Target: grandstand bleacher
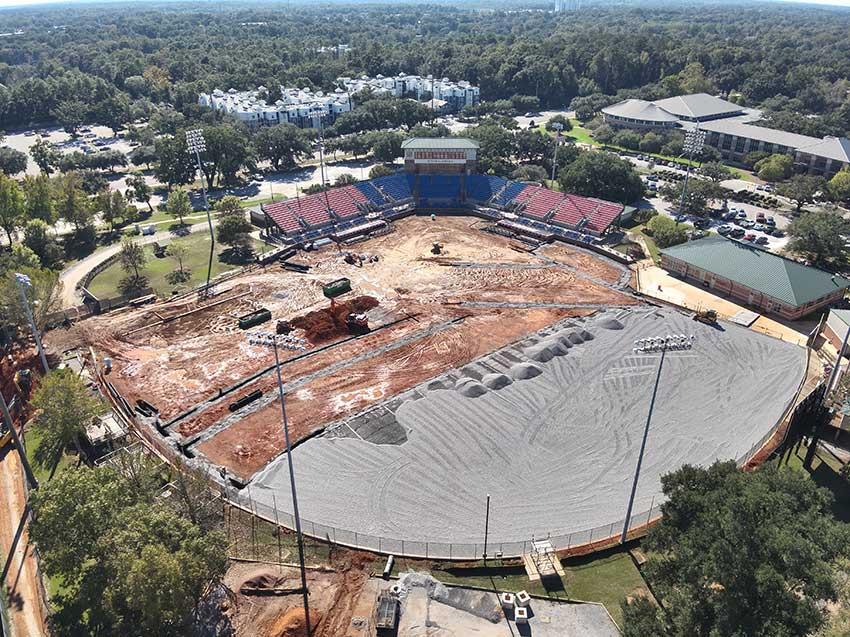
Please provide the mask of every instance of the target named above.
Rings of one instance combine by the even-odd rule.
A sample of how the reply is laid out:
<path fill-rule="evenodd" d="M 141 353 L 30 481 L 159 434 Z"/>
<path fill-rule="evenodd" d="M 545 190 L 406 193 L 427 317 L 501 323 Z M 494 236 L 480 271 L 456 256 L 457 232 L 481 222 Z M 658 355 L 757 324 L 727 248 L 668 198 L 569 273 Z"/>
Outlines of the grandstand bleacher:
<path fill-rule="evenodd" d="M 358 189 L 374 206 L 379 207 L 383 206 L 387 201 L 381 192 L 369 180 L 364 182 L 358 182 L 354 187 Z"/>
<path fill-rule="evenodd" d="M 471 174 L 466 179 L 467 198 L 482 203 L 489 202 L 508 183 L 505 179 L 495 176 Z"/>
<path fill-rule="evenodd" d="M 472 207 L 479 215 L 496 220 L 512 219 L 522 227 L 534 229 L 536 234 L 546 234 L 577 242 L 591 244 L 608 229 L 623 211 L 622 205 L 598 199 L 556 192 L 539 185 L 510 181 L 495 176 L 481 175 L 406 174 L 400 173 L 330 190 L 305 197 L 264 205 L 262 210 L 289 242 L 307 241 L 350 230 L 378 216 L 390 220 L 413 214 L 416 207 L 437 208 Z M 465 189 L 468 203 L 462 200 Z"/>
<path fill-rule="evenodd" d="M 372 180 L 372 184 L 382 193 L 387 197 L 393 201 L 403 201 L 412 198 L 411 181 L 405 173 L 398 173 L 397 174 L 381 177 Z"/>

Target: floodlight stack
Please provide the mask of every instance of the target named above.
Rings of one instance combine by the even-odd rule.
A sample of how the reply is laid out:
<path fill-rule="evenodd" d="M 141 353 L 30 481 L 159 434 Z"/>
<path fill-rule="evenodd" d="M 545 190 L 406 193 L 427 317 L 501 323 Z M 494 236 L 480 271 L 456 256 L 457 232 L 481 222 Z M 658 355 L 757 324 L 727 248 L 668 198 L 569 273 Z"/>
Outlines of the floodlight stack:
<path fill-rule="evenodd" d="M 694 128 L 686 131 L 684 136 L 683 151 L 688 155 L 688 160 L 685 177 L 680 198 L 678 216 L 684 214 L 684 206 L 693 157 L 701 151 L 704 145 L 706 133 L 699 128 L 699 124 Z"/>
<path fill-rule="evenodd" d="M 211 272 L 215 248 L 215 239 L 207 193 L 204 181 L 205 177 L 202 167 L 200 156 L 201 153 L 206 151 L 205 139 L 201 129 L 186 130 L 186 141 L 189 152 L 195 156 L 197 169 L 200 177 L 204 207 L 206 212 L 211 242 L 208 266 L 207 278 L 203 296 L 208 296 L 210 293 L 210 286 Z"/>

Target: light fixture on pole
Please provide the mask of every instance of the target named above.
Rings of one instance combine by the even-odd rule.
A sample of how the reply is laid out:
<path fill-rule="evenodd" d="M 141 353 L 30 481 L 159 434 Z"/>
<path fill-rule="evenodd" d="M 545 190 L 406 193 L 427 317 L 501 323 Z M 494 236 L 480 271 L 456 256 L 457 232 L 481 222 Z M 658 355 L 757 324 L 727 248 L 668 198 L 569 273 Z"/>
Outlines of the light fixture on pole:
<path fill-rule="evenodd" d="M 38 328 L 37 328 L 27 295 L 26 290 L 32 288 L 32 283 L 30 277 L 25 274 L 19 273 L 15 273 L 15 280 L 20 294 L 22 305 L 31 327 L 32 332 L 42 364 L 45 375 L 50 371 Z"/>
<path fill-rule="evenodd" d="M 688 160 L 685 177 L 680 198 L 679 209 L 677 217 L 684 214 L 684 204 L 694 155 L 702 151 L 704 145 L 706 133 L 700 129 L 698 123 L 696 127 L 685 132 L 683 146 L 683 152 L 688 155 Z"/>
<path fill-rule="evenodd" d="M 3 422 L 10 432 L 14 444 L 18 452 L 26 477 L 31 489 L 37 489 L 39 485 L 30 465 L 24 448 L 14 424 L 8 407 L 1 390 L 0 392 L 0 416 L 2 416 Z"/>
<path fill-rule="evenodd" d="M 695 339 L 694 335 L 687 336 L 683 334 L 638 339 L 634 344 L 633 354 L 652 354 L 660 352 L 661 356 L 657 370 L 647 417 L 644 429 L 632 487 L 629 499 L 620 542 L 622 545 L 626 542 L 635 498 L 651 420 L 666 352 L 670 350 L 688 350 L 692 348 Z"/>
<path fill-rule="evenodd" d="M 552 170 L 552 175 L 551 179 L 554 183 L 556 172 L 558 151 L 561 141 L 561 132 L 564 128 L 563 124 L 559 122 L 554 122 L 551 126 L 556 132 L 555 145 L 555 149 Z"/>
<path fill-rule="evenodd" d="M 206 212 L 209 229 L 211 245 L 209 257 L 207 278 L 204 290 L 204 296 L 208 296 L 210 292 L 210 284 L 211 272 L 215 248 L 215 240 L 206 188 L 204 182 L 205 177 L 202 168 L 200 157 L 200 153 L 206 151 L 206 146 L 204 137 L 201 129 L 186 130 L 186 140 L 189 152 L 195 155 L 197 169 L 200 177 L 204 207 Z"/>
<path fill-rule="evenodd" d="M 303 604 L 308 637 L 312 634 L 312 627 L 310 621 L 308 591 L 306 577 L 303 536 L 298 506 L 296 486 L 288 424 L 285 406 L 285 396 L 278 350 L 280 346 L 291 350 L 302 351 L 307 349 L 307 343 L 305 339 L 287 335 L 280 335 L 269 332 L 256 332 L 248 335 L 248 344 L 271 347 L 274 352 L 279 398 L 281 409 L 282 421 L 289 472 L 291 496 L 293 507 L 293 515 L 297 540 L 303 599 Z"/>

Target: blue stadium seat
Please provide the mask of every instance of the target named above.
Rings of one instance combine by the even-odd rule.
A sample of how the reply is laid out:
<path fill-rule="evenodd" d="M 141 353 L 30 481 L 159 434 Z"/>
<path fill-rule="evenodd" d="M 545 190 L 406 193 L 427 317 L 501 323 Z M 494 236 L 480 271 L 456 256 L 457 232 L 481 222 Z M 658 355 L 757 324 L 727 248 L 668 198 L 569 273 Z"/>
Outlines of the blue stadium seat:
<path fill-rule="evenodd" d="M 492 202 L 503 207 L 516 198 L 528 185 L 520 182 L 509 182 L 506 187 Z"/>
<path fill-rule="evenodd" d="M 456 175 L 420 175 L 419 180 L 419 188 L 418 193 L 420 205 L 435 207 L 458 207 L 460 204 L 460 191 L 461 187 L 460 176 Z"/>
<path fill-rule="evenodd" d="M 487 202 L 503 188 L 508 182 L 504 179 L 496 176 L 472 174 L 468 176 L 466 180 L 468 198 L 482 203 Z"/>
<path fill-rule="evenodd" d="M 379 190 L 369 181 L 359 182 L 354 185 L 361 193 L 367 197 L 370 202 L 376 206 L 381 206 L 387 202 Z"/>
<path fill-rule="evenodd" d="M 394 200 L 399 201 L 411 198 L 412 194 L 408 175 L 399 173 L 375 179 L 370 182 L 387 196 Z"/>

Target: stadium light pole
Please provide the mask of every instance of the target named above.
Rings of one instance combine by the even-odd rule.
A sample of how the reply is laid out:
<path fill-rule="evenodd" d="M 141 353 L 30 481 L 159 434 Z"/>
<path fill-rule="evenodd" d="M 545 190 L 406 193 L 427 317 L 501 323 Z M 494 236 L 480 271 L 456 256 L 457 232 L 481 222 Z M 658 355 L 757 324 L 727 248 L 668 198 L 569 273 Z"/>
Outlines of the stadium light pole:
<path fill-rule="evenodd" d="M 291 495 L 297 540 L 303 599 L 303 604 L 308 637 L 312 634 L 312 627 L 310 621 L 308 591 L 307 587 L 303 537 L 298 505 L 295 479 L 287 417 L 285 407 L 285 395 L 278 349 L 281 344 L 288 349 L 306 351 L 306 341 L 269 332 L 249 333 L 248 340 L 250 344 L 271 347 L 274 352 L 278 389 L 286 451 L 287 455 Z"/>
<path fill-rule="evenodd" d="M 197 169 L 200 176 L 203 201 L 208 223 L 211 243 L 208 266 L 208 270 L 204 295 L 206 298 L 210 293 L 210 286 L 211 272 L 215 247 L 215 240 L 208 199 L 206 188 L 204 182 L 205 176 L 203 172 L 200 157 L 200 153 L 206 150 L 205 140 L 201 129 L 186 130 L 186 139 L 189 152 L 195 155 Z"/>
<path fill-rule="evenodd" d="M 48 363 L 41 339 L 39 331 L 36 325 L 26 292 L 26 290 L 32 288 L 32 283 L 30 277 L 25 274 L 19 273 L 15 273 L 15 279 L 20 295 L 23 307 L 29 322 L 43 368 L 45 375 L 50 371 Z"/>
<path fill-rule="evenodd" d="M 553 129 L 556 130 L 555 147 L 552 170 L 552 175 L 551 179 L 554 183 L 556 172 L 558 151 L 561 140 L 561 132 L 565 126 L 559 122 L 555 122 L 552 126 Z"/>
<path fill-rule="evenodd" d="M 0 390 L 0 410 L 4 422 L 10 431 L 13 442 L 18 452 L 26 477 L 31 489 L 38 489 L 39 484 L 34 474 L 27 458 L 25 450 L 14 424 L 4 396 Z"/>
<path fill-rule="evenodd" d="M 697 126 L 693 129 L 686 131 L 684 138 L 683 149 L 688 155 L 688 161 L 685 178 L 683 184 L 679 205 L 678 217 L 683 214 L 685 200 L 693 158 L 696 153 L 701 151 L 704 145 L 706 133 L 699 128 L 698 122 Z"/>
<path fill-rule="evenodd" d="M 620 540 L 621 545 L 626 542 L 643 459 L 645 451 L 651 420 L 656 399 L 662 370 L 666 352 L 670 350 L 684 350 L 691 349 L 695 337 L 682 335 L 672 336 L 673 335 L 646 338 L 635 341 L 634 354 L 647 354 L 660 352 L 661 356 L 657 370 L 637 463 L 632 487 L 629 499 L 623 528 Z"/>

